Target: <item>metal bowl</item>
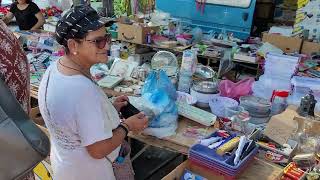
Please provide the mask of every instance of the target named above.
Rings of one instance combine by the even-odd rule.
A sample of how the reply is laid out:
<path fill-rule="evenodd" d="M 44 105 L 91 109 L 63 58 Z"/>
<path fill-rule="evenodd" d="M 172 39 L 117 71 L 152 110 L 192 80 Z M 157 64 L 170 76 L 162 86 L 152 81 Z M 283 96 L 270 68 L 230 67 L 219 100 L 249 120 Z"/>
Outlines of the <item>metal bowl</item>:
<path fill-rule="evenodd" d="M 194 83 L 193 88 L 193 90 L 194 90 L 201 93 L 210 94 L 214 94 L 218 93 L 218 86 L 217 82 L 207 81 L 201 81 Z"/>
<path fill-rule="evenodd" d="M 196 72 L 195 71 L 195 76 L 196 76 L 203 79 L 212 79 L 216 73 L 215 72 L 211 67 L 202 65 L 197 65 Z"/>

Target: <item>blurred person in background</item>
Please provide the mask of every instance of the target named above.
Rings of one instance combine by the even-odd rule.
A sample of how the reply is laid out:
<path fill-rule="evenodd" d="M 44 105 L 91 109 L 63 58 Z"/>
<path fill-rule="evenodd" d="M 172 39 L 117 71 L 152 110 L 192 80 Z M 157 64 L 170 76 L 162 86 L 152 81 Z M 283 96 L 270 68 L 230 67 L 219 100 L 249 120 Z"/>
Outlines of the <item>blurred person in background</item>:
<path fill-rule="evenodd" d="M 4 81 L 10 89 L 12 93 L 16 98 L 21 105 L 24 110 L 29 114 L 30 108 L 30 98 L 29 75 L 30 77 L 28 62 L 27 58 L 18 41 L 14 35 L 0 19 L 0 76 Z M 31 171 L 26 177 L 22 178 L 24 180 L 34 180 L 34 175 Z"/>
<path fill-rule="evenodd" d="M 45 22 L 45 21 L 44 17 L 39 8 L 35 3 L 30 0 L 18 0 L 12 4 L 10 8 L 10 10 L 3 19 L 3 21 L 7 24 L 15 17 L 20 30 L 37 30 L 42 28 Z"/>

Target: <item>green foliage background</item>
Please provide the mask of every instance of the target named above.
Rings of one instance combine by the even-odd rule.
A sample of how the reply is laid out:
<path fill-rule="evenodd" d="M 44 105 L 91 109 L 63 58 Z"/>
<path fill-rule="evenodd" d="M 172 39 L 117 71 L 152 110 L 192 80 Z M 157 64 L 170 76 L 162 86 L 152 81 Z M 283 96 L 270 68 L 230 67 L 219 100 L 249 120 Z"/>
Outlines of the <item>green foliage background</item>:
<path fill-rule="evenodd" d="M 114 8 L 114 12 L 116 16 L 124 15 L 125 13 L 129 16 L 132 15 L 131 9 L 131 5 L 130 0 L 113 0 Z M 139 9 L 142 13 L 143 12 L 145 7 L 146 7 L 155 0 L 138 0 L 139 5 Z"/>

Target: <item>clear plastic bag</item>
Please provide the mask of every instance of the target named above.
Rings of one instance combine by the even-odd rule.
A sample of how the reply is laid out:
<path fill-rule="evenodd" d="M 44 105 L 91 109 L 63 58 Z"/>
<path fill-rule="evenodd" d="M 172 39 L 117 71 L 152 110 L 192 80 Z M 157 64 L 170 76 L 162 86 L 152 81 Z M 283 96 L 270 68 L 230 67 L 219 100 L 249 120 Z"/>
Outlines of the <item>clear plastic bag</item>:
<path fill-rule="evenodd" d="M 254 78 L 247 78 L 235 83 L 231 82 L 233 81 L 228 80 L 224 80 L 220 82 L 219 87 L 220 95 L 222 96 L 231 98 L 237 100 L 242 96 L 251 95 L 252 93 L 252 86 L 255 81 Z"/>

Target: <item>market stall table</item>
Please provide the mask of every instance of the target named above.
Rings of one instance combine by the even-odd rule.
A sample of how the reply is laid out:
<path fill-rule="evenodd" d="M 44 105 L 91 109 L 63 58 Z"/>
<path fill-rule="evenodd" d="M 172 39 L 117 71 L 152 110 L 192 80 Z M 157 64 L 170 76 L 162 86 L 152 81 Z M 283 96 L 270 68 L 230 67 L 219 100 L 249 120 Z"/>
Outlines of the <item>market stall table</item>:
<path fill-rule="evenodd" d="M 161 139 L 151 136 L 141 134 L 137 134 L 129 133 L 129 140 L 134 139 L 139 141 L 145 144 L 144 148 L 143 148 L 132 158 L 132 162 L 141 155 L 148 147 L 152 146 L 171 151 L 185 155 L 188 155 L 189 148 L 196 143 L 197 139 L 190 137 L 186 137 L 185 133 L 189 127 L 194 128 L 200 128 L 205 130 L 206 134 L 210 134 L 216 129 L 212 126 L 210 127 L 206 127 L 196 122 L 190 120 L 184 117 L 180 117 L 178 123 L 178 128 L 175 135 L 167 137 Z M 240 179 L 246 179 L 246 180 L 250 179 L 255 180 L 258 176 L 262 180 L 270 180 L 277 179 L 282 172 L 282 168 L 280 166 L 270 163 L 258 158 L 255 158 L 254 162 L 248 167 L 241 176 Z M 31 91 L 31 96 L 37 99 L 37 93 L 38 91 L 37 86 L 32 86 Z M 108 94 L 112 93 L 112 95 L 119 95 L 121 94 L 108 90 Z M 159 169 L 167 163 L 162 163 L 160 168 L 159 166 L 155 171 Z"/>

